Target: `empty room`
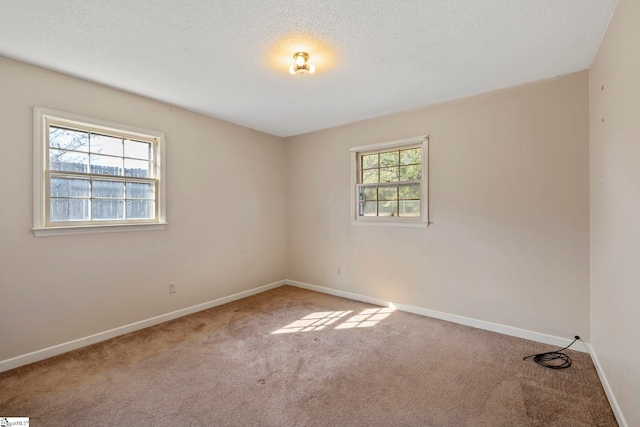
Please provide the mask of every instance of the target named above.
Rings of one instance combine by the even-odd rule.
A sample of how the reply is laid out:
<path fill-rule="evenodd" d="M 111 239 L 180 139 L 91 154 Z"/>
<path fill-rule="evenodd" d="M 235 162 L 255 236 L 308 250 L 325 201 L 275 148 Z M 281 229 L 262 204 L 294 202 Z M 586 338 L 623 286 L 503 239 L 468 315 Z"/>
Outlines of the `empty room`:
<path fill-rule="evenodd" d="M 640 426 L 640 268 L 640 58 L 640 3 L 633 0 L 462 0 L 345 2 L 336 0 L 208 1 L 17 1 L 0 1 L 0 176 L 4 184 L 0 216 L 0 426 L 159 426 Z"/>

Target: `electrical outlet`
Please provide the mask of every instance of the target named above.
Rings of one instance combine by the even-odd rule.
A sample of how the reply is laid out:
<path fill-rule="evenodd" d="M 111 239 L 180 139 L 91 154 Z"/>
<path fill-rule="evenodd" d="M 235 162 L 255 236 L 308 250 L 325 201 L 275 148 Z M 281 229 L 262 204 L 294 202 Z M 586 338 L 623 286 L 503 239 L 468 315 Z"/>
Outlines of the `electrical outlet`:
<path fill-rule="evenodd" d="M 172 294 L 172 293 L 176 293 L 176 284 L 175 282 L 171 282 L 170 284 L 169 282 L 169 293 Z"/>

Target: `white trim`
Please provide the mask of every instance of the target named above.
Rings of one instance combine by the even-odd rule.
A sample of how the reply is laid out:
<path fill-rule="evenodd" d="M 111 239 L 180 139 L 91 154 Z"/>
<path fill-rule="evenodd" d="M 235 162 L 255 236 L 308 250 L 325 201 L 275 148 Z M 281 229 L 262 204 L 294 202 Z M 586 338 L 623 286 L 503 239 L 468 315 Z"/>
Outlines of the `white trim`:
<path fill-rule="evenodd" d="M 617 422 L 620 427 L 628 427 L 628 424 L 625 419 L 621 409 L 615 397 L 612 389 L 607 379 L 597 356 L 595 350 L 592 345 L 587 345 L 594 365 L 601 382 L 604 390 Z"/>
<path fill-rule="evenodd" d="M 194 313 L 254 295 L 262 292 L 282 286 L 286 282 L 283 280 L 273 283 L 200 304 L 185 308 L 126 325 L 60 344 L 1 361 L 0 362 L 0 372 L 2 372 L 45 359 L 122 335 Z"/>
<path fill-rule="evenodd" d="M 34 107 L 33 112 L 33 152 L 34 156 L 33 161 L 33 224 L 34 228 L 40 228 L 44 226 L 45 220 L 45 182 L 46 156 L 47 156 L 43 141 L 45 140 L 45 121 L 44 117 L 48 110 L 42 109 L 39 107 Z"/>
<path fill-rule="evenodd" d="M 372 297 L 292 280 L 286 279 L 221 298 L 174 311 L 57 345 L 0 361 L 0 372 L 3 372 L 116 337 L 178 318 L 244 298 L 276 288 L 286 284 L 296 287 L 385 307 L 394 307 L 399 310 L 507 335 L 561 347 L 568 345 L 572 340 L 550 335 L 513 327 L 409 305 L 395 303 Z M 578 351 L 589 353 L 618 424 L 622 427 L 628 427 L 627 423 L 604 372 L 594 349 L 590 344 L 578 341 L 571 349 Z"/>
<path fill-rule="evenodd" d="M 365 145 L 350 148 L 350 151 L 355 152 L 370 151 L 374 151 L 378 149 L 387 148 L 391 148 L 400 146 L 409 145 L 413 143 L 420 144 L 429 138 L 427 134 L 418 136 L 396 140 Z"/>
<path fill-rule="evenodd" d="M 429 223 L 429 138 L 428 134 L 409 138 L 354 147 L 350 148 L 350 185 L 351 197 L 350 220 L 353 225 L 360 224 L 409 227 L 428 227 Z M 409 146 L 413 146 L 421 148 L 422 161 L 422 175 L 421 179 L 410 182 L 420 184 L 420 209 L 421 215 L 415 218 L 405 217 L 367 217 L 358 215 L 358 192 L 357 188 L 366 184 L 358 184 L 359 167 L 359 155 L 369 152 L 379 152 L 384 149 L 391 148 L 395 149 Z M 381 183 L 381 185 L 400 185 L 404 183 L 400 182 Z"/>
<path fill-rule="evenodd" d="M 284 283 L 297 287 L 332 295 L 351 299 L 385 307 L 394 307 L 399 310 L 424 316 L 438 319 L 516 337 L 560 347 L 564 347 L 570 344 L 573 340 L 505 325 L 437 311 L 420 307 L 396 303 L 362 295 L 338 290 L 287 279 Z M 579 341 L 570 348 L 573 350 L 588 353 L 589 351 L 586 343 Z"/>
<path fill-rule="evenodd" d="M 68 234 L 98 233 L 120 231 L 133 231 L 159 229 L 166 228 L 166 167 L 164 163 L 166 158 L 166 138 L 163 132 L 126 125 L 35 106 L 33 110 L 33 229 L 35 237 Z M 45 172 L 48 168 L 47 160 L 46 133 L 49 122 L 62 125 L 77 126 L 94 131 L 114 132 L 118 134 L 153 143 L 154 157 L 153 156 L 154 175 L 153 179 L 145 180 L 157 182 L 156 204 L 157 216 L 153 221 L 145 222 L 140 221 L 120 222 L 115 224 L 119 228 L 106 228 L 111 224 L 101 224 L 97 222 L 85 223 L 81 225 L 72 225 L 59 226 L 47 224 L 47 177 Z M 157 226 L 148 228 L 147 224 L 152 224 Z"/>
<path fill-rule="evenodd" d="M 318 292 L 331 295 L 354 300 L 380 306 L 388 307 L 391 305 L 388 301 L 353 293 L 325 287 L 310 284 L 288 279 L 283 282 L 288 285 L 300 288 Z"/>
<path fill-rule="evenodd" d="M 44 237 L 60 235 L 89 234 L 98 233 L 109 233 L 127 231 L 144 231 L 165 229 L 167 225 L 167 222 L 157 223 L 128 224 L 113 224 L 78 226 L 54 227 L 34 228 L 32 229 L 36 237 Z"/>
<path fill-rule="evenodd" d="M 568 345 L 572 340 L 564 338 L 499 324 L 484 321 L 409 305 L 395 303 L 377 298 L 287 279 L 221 298 L 164 314 L 116 328 L 12 358 L 0 361 L 0 372 L 2 372 L 64 353 L 171 320 L 247 297 L 279 287 L 285 284 L 296 287 L 385 307 L 394 307 L 400 310 L 428 317 L 435 318 L 481 329 L 561 347 Z M 571 349 L 577 351 L 590 353 L 599 376 L 618 422 L 623 427 L 627 426 L 615 398 L 594 351 L 589 344 L 578 341 Z"/>
<path fill-rule="evenodd" d="M 386 226 L 409 227 L 428 227 L 429 223 L 425 221 L 398 221 L 394 222 L 388 221 L 376 221 L 356 220 L 354 219 L 350 221 L 352 225 L 378 226 Z"/>
<path fill-rule="evenodd" d="M 42 116 L 55 118 L 58 121 L 65 121 L 72 124 L 84 123 L 95 128 L 107 131 L 112 131 L 116 130 L 122 133 L 128 133 L 135 137 L 149 138 L 151 136 L 155 138 L 164 138 L 164 133 L 154 130 L 127 125 L 89 117 L 37 106 L 33 108 L 35 113 Z M 41 131 L 45 131 L 43 127 Z"/>
<path fill-rule="evenodd" d="M 358 199 L 356 195 L 356 188 L 358 181 L 357 175 L 358 171 L 358 165 L 357 167 L 358 159 L 358 153 L 352 149 L 350 153 L 350 202 L 350 219 L 352 223 L 357 222 L 358 210 Z"/>

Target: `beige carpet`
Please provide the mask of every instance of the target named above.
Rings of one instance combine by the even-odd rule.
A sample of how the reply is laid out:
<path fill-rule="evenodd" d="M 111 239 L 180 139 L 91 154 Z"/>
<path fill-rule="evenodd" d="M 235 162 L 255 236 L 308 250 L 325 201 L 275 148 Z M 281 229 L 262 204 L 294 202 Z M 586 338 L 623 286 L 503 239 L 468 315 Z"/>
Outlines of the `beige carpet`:
<path fill-rule="evenodd" d="M 344 299 L 286 286 L 264 293 L 0 374 L 0 416 L 30 416 L 32 426 L 491 426 L 613 426 L 617 425 L 588 354 L 569 351 L 574 366 L 564 370 L 549 370 L 521 358 L 526 354 L 551 350 L 550 346 Z"/>

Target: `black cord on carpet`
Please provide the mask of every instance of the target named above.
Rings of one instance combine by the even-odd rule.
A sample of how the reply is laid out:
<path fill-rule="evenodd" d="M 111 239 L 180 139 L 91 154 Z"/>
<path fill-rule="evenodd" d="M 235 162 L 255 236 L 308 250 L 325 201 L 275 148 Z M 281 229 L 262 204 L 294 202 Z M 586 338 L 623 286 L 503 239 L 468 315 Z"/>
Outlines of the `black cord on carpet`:
<path fill-rule="evenodd" d="M 570 357 L 561 351 L 568 349 L 581 337 L 575 335 L 575 339 L 567 346 L 559 350 L 543 353 L 534 354 L 524 357 L 523 360 L 525 360 L 532 357 L 535 362 L 544 367 L 552 369 L 564 369 L 570 367 L 572 363 L 572 361 Z"/>

